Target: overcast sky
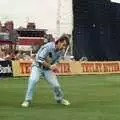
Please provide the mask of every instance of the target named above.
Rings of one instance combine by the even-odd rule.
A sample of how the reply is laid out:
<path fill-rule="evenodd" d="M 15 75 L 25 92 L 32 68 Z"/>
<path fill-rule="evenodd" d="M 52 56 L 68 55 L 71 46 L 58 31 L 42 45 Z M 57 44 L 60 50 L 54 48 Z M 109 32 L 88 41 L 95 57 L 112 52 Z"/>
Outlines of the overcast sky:
<path fill-rule="evenodd" d="M 34 22 L 36 23 L 36 27 L 40 29 L 44 29 L 44 28 L 48 29 L 52 31 L 55 31 L 56 29 L 57 14 L 58 4 L 58 0 L 1 0 L 0 3 L 0 21 L 4 24 L 5 21 L 8 20 L 13 20 L 15 28 L 21 26 L 25 27 L 28 21 L 29 22 Z M 70 19 L 71 13 L 70 14 L 68 10 L 70 10 L 71 5 L 69 3 L 73 0 L 60 0 L 62 5 L 61 9 L 62 8 L 63 9 L 62 11 L 65 11 L 68 13 L 67 15 L 64 15 L 63 19 L 65 23 L 70 23 L 71 21 L 71 17 Z M 72 30 L 71 29 L 70 27 L 68 31 Z M 63 12 L 62 12 L 61 16 L 62 14 L 63 16 Z M 68 28 L 68 26 L 65 27 Z M 67 18 L 64 17 L 66 16 Z M 64 1 L 64 3 L 62 2 Z M 65 5 L 67 6 L 64 6 Z M 65 12 L 64 13 L 66 14 Z"/>
<path fill-rule="evenodd" d="M 27 22 L 30 21 L 36 22 L 37 26 L 40 27 L 46 27 L 48 26 L 52 28 L 53 27 L 55 27 L 56 17 L 56 11 L 57 7 L 56 0 L 1 0 L 0 5 L 0 20 L 3 21 L 13 19 L 15 21 L 15 25 L 16 27 L 18 26 L 22 26 L 26 25 Z"/>
<path fill-rule="evenodd" d="M 120 0 L 111 0 L 111 1 L 120 3 Z"/>

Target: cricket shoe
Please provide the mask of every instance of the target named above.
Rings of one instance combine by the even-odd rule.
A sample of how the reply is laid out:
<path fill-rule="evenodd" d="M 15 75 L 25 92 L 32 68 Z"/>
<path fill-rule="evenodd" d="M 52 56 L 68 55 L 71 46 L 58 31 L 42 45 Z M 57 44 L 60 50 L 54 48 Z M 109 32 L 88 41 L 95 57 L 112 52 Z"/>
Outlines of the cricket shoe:
<path fill-rule="evenodd" d="M 62 101 L 56 101 L 59 103 L 64 105 L 65 106 L 69 106 L 70 104 L 70 102 L 68 100 L 64 99 L 60 100 Z"/>
<path fill-rule="evenodd" d="M 23 107 L 29 107 L 29 106 L 31 102 L 27 100 L 25 101 L 20 105 Z"/>

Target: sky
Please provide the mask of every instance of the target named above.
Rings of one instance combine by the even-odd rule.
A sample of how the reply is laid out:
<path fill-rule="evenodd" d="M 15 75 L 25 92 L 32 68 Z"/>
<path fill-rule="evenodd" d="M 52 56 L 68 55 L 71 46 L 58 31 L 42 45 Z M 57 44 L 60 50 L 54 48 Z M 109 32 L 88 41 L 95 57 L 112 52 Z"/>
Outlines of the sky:
<path fill-rule="evenodd" d="M 34 22 L 36 23 L 36 27 L 40 29 L 47 29 L 50 31 L 55 32 L 57 29 L 57 22 L 56 22 L 58 18 L 58 1 L 60 1 L 60 16 L 62 22 L 61 27 L 61 29 L 64 33 L 64 31 L 71 32 L 72 27 L 71 26 L 72 20 L 71 16 L 72 18 L 71 6 L 70 1 L 73 1 L 71 0 L 1 0 L 0 5 L 0 21 L 4 24 L 5 21 L 9 20 L 13 20 L 15 28 L 17 28 L 20 26 L 26 27 L 27 23 L 30 22 Z"/>
<path fill-rule="evenodd" d="M 110 1 L 120 3 L 120 0 L 112 0 Z"/>

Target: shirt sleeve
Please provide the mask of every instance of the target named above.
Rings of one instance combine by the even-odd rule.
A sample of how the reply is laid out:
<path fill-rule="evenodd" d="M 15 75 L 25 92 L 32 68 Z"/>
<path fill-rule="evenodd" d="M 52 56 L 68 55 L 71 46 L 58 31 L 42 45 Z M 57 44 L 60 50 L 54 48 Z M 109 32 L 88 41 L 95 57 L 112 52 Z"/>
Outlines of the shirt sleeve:
<path fill-rule="evenodd" d="M 57 60 L 56 58 L 56 61 L 53 63 L 55 64 L 59 63 L 62 58 L 63 60 L 63 56 L 59 56 Z"/>
<path fill-rule="evenodd" d="M 36 56 L 36 61 L 41 63 L 45 61 L 45 59 L 47 56 L 49 52 L 49 48 L 48 47 L 44 47 L 44 48 L 41 49 L 43 50 L 38 51 L 37 58 Z"/>
<path fill-rule="evenodd" d="M 60 60 L 64 58 L 64 52 L 60 52 L 59 55 L 54 62 L 54 64 L 56 64 L 60 62 Z"/>

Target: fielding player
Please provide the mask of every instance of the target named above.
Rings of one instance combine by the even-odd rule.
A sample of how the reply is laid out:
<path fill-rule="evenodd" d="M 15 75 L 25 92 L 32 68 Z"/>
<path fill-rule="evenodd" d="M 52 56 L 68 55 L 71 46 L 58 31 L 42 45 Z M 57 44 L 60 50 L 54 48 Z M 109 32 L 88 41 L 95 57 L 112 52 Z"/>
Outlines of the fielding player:
<path fill-rule="evenodd" d="M 66 106 L 70 105 L 70 102 L 64 98 L 63 92 L 58 81 L 57 77 L 55 73 L 56 67 L 56 63 L 58 63 L 60 59 L 64 56 L 64 52 L 65 50 L 69 45 L 69 39 L 70 37 L 68 35 L 64 34 L 58 39 L 54 42 L 49 42 L 43 45 L 38 51 L 36 55 L 35 61 L 33 62 L 32 67 L 32 68 L 28 83 L 28 87 L 26 93 L 24 102 L 20 105 L 23 107 L 28 107 L 30 104 L 32 100 L 33 92 L 35 88 L 35 86 L 41 75 L 45 76 L 44 77 L 48 82 L 51 86 L 55 97 L 56 102 L 62 104 Z"/>

